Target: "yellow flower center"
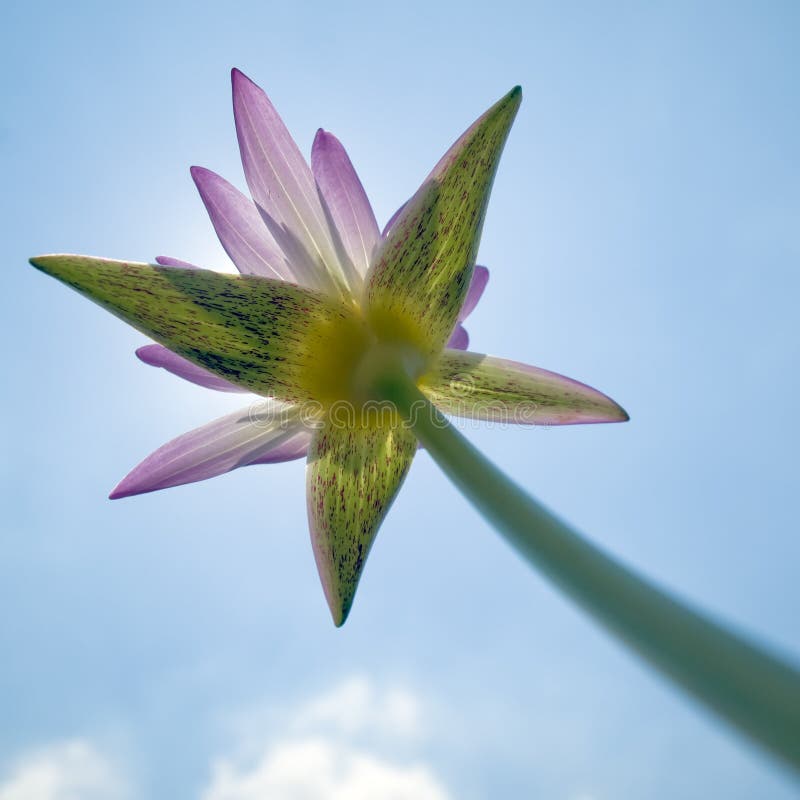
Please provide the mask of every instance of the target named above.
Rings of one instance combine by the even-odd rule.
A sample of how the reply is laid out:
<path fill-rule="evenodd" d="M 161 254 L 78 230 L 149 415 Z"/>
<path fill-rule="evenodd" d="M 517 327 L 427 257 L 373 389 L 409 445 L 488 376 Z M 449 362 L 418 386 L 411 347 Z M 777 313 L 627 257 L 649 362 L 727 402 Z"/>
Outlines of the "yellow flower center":
<path fill-rule="evenodd" d="M 324 343 L 324 348 L 316 356 L 303 377 L 310 395 L 326 409 L 336 404 L 350 404 L 357 410 L 379 399 L 374 388 L 375 379 L 389 370 L 402 369 L 416 380 L 425 372 L 429 360 L 419 336 L 399 319 L 385 313 L 365 319 L 360 310 L 354 306 L 352 312 L 333 319 L 319 320 L 313 323 L 312 340 Z"/>

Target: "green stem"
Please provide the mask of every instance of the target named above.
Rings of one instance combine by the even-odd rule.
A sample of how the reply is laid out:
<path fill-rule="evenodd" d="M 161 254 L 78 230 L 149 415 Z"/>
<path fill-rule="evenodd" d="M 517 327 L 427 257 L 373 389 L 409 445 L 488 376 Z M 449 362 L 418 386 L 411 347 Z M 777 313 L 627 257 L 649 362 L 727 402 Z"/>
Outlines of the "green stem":
<path fill-rule="evenodd" d="M 443 471 L 479 511 L 530 562 L 540 569 L 587 611 L 663 673 L 711 709 L 796 770 L 800 771 L 800 671 L 719 625 L 654 586 L 586 540 L 525 493 L 470 444 L 424 396 L 407 376 L 395 373 L 381 378 L 377 385 L 382 395 L 392 402 Z"/>

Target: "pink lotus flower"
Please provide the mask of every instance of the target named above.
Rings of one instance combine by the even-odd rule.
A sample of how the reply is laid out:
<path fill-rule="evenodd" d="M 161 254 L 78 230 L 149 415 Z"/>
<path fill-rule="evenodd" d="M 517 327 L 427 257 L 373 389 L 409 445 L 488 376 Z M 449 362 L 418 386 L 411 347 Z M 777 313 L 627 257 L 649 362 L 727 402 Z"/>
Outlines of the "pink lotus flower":
<path fill-rule="evenodd" d="M 545 370 L 466 351 L 469 336 L 461 324 L 480 300 L 489 272 L 474 265 L 486 204 L 499 157 L 522 95 L 516 88 L 477 120 L 443 157 L 414 196 L 398 210 L 382 233 L 360 181 L 342 145 L 330 132 L 317 131 L 309 167 L 265 93 L 240 72 L 233 70 L 233 105 L 240 151 L 251 199 L 212 171 L 194 166 L 192 174 L 220 241 L 241 275 L 224 275 L 161 256 L 157 266 L 62 255 L 33 258 L 31 263 L 87 295 L 159 342 L 137 349 L 138 358 L 197 384 L 220 391 L 257 393 L 261 401 L 169 441 L 133 469 L 110 494 L 115 499 L 205 479 L 239 467 L 308 457 L 308 512 L 315 558 L 335 624 L 342 624 L 350 609 L 363 566 L 379 526 L 406 475 L 418 445 L 414 433 L 395 416 L 367 420 L 364 409 L 374 399 L 370 379 L 386 360 L 400 361 L 427 397 L 445 413 L 524 424 L 552 425 L 623 421 L 628 417 L 616 403 L 594 389 Z M 350 411 L 346 419 L 335 417 L 344 403 Z"/>

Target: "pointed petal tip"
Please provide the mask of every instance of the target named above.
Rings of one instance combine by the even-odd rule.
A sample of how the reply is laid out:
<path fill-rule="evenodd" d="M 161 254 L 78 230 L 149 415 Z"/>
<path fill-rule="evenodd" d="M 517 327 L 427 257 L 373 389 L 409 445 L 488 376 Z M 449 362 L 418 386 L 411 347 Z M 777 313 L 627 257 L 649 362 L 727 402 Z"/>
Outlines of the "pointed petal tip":
<path fill-rule="evenodd" d="M 264 91 L 250 78 L 238 68 L 234 67 L 231 71 L 231 79 L 234 96 L 239 92 L 251 89 L 255 89 L 260 92 Z"/>
<path fill-rule="evenodd" d="M 108 495 L 108 499 L 115 500 L 146 493 L 153 491 L 158 487 L 145 485 L 136 475 L 137 469 L 136 467 L 122 479 L 117 484 Z"/>
<path fill-rule="evenodd" d="M 509 120 L 508 124 L 510 125 L 517 113 L 521 104 L 522 98 L 522 91 L 520 86 L 516 86 L 497 101 L 482 117 L 485 118 L 498 115 Z"/>
<path fill-rule="evenodd" d="M 343 586 L 330 576 L 323 578 L 321 574 L 323 592 L 334 626 L 338 628 L 342 627 L 346 621 L 352 607 L 355 595 L 356 587 L 351 587 Z"/>
<path fill-rule="evenodd" d="M 341 145 L 341 143 L 334 134 L 321 127 L 316 131 L 315 140 L 319 145 L 329 145 L 335 143 Z"/>
<path fill-rule="evenodd" d="M 169 256 L 159 255 L 155 259 L 156 266 L 196 270 L 204 269 L 203 268 L 189 262 Z"/>
<path fill-rule="evenodd" d="M 312 146 L 312 160 L 318 160 L 320 151 L 329 152 L 336 149 L 337 144 L 339 148 L 343 149 L 341 143 L 334 134 L 321 127 L 316 132 Z"/>
<path fill-rule="evenodd" d="M 339 587 L 329 580 L 323 579 L 322 584 L 323 592 L 333 623 L 336 628 L 341 628 L 348 618 L 353 602 L 355 590 L 349 593 L 349 598 L 342 595 Z"/>
<path fill-rule="evenodd" d="M 602 413 L 597 416 L 595 420 L 589 420 L 590 422 L 605 423 L 620 423 L 629 421 L 630 417 L 626 410 L 610 396 L 592 387 L 588 387 L 597 397 L 602 402 L 604 407 Z"/>
<path fill-rule="evenodd" d="M 231 80 L 234 111 L 236 111 L 238 104 L 244 101 L 247 97 L 252 96 L 253 91 L 263 94 L 263 91 L 257 84 L 238 68 L 234 67 L 231 71 Z"/>
<path fill-rule="evenodd" d="M 109 494 L 108 497 L 109 500 L 114 500 L 119 499 L 133 495 L 135 492 L 130 491 L 126 491 L 123 485 L 125 482 L 124 478 Z"/>
<path fill-rule="evenodd" d="M 341 628 L 346 621 L 349 615 L 349 607 L 346 608 L 334 606 L 330 606 L 331 613 L 333 622 L 336 628 Z"/>
<path fill-rule="evenodd" d="M 313 168 L 313 164 L 319 150 L 323 149 L 327 142 L 328 133 L 320 126 L 315 133 L 312 145 L 312 170 Z"/>
<path fill-rule="evenodd" d="M 38 269 L 45 272 L 49 272 L 52 267 L 52 262 L 65 254 L 46 254 L 44 255 L 36 256 L 29 258 L 29 264 Z"/>
<path fill-rule="evenodd" d="M 522 99 L 522 90 L 521 86 L 517 85 L 498 103 L 499 107 L 507 106 L 515 112 L 520 106 Z"/>
<path fill-rule="evenodd" d="M 35 268 L 45 273 L 58 279 L 64 280 L 63 276 L 74 268 L 76 260 L 80 261 L 90 257 L 67 253 L 51 253 L 29 258 L 29 263 Z M 104 262 L 108 259 L 101 259 L 97 258 L 91 260 Z"/>
<path fill-rule="evenodd" d="M 595 416 L 586 419 L 586 423 L 620 423 L 629 421 L 630 418 L 627 412 L 615 401 L 607 395 L 595 389 L 591 389 L 595 394 L 603 403 L 604 409 Z"/>
<path fill-rule="evenodd" d="M 329 159 L 342 155 L 349 160 L 349 158 L 340 140 L 332 133 L 320 127 L 316 132 L 312 145 L 311 159 L 312 171 L 318 181 L 320 177 L 319 173 L 321 165 L 321 158 Z"/>
<path fill-rule="evenodd" d="M 193 181 L 204 202 L 205 195 L 208 185 L 220 180 L 219 176 L 211 170 L 201 166 L 194 165 L 190 167 L 190 174 Z"/>
<path fill-rule="evenodd" d="M 158 346 L 150 344 L 138 347 L 135 351 L 136 358 L 149 365 L 154 365 L 153 354 Z"/>
<path fill-rule="evenodd" d="M 202 181 L 211 175 L 216 175 L 210 170 L 201 166 L 194 165 L 190 167 L 190 175 L 196 184 Z"/>

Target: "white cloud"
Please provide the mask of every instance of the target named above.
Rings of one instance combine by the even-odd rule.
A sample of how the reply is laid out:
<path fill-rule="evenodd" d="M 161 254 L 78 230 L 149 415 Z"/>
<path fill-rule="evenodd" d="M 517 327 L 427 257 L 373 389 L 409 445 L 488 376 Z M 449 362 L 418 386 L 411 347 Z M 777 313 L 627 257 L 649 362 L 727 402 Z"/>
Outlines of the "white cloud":
<path fill-rule="evenodd" d="M 262 744 L 259 748 L 246 747 L 255 758 L 244 759 L 231 757 L 216 759 L 210 783 L 201 800 L 390 800 L 450 800 L 451 796 L 428 764 L 407 756 L 409 742 L 418 741 L 424 732 L 421 704 L 415 694 L 403 688 L 380 690 L 364 677 L 357 677 L 346 681 L 331 691 L 303 704 L 285 717 L 280 726 L 283 733 L 264 744 L 265 731 L 262 726 Z"/>
<path fill-rule="evenodd" d="M 90 742 L 82 739 L 75 739 L 59 743 L 27 754 L 15 764 L 7 778 L 0 783 L 0 800 L 122 800 L 129 797 L 124 785 L 112 764 L 95 749 Z"/>
<path fill-rule="evenodd" d="M 211 784 L 201 800 L 348 800 L 449 800 L 450 795 L 424 764 L 398 765 L 364 750 L 341 744 L 322 737 L 308 737 L 279 743 L 268 749 L 253 767 L 242 769 L 229 760 L 221 760 L 215 764 Z"/>
<path fill-rule="evenodd" d="M 329 726 L 347 735 L 367 733 L 406 738 L 417 737 L 421 731 L 421 713 L 420 704 L 415 695 L 406 689 L 397 687 L 380 692 L 365 677 L 353 677 L 327 693 L 303 706 L 296 714 L 295 724 L 302 729 Z"/>

